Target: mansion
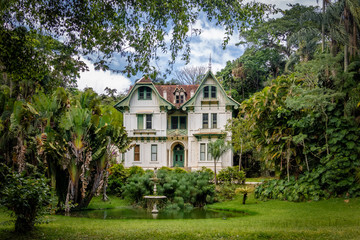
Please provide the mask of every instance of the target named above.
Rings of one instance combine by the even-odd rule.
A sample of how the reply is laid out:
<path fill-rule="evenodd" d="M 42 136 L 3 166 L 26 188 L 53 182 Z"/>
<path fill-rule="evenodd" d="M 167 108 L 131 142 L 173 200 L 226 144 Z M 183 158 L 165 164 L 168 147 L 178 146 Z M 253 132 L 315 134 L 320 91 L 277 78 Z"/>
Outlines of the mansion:
<path fill-rule="evenodd" d="M 133 85 L 125 98 L 115 105 L 115 108 L 123 113 L 123 124 L 128 133 L 128 137 L 132 139 L 134 146 L 124 154 L 124 167 L 139 166 L 145 169 L 159 168 L 163 166 L 170 167 L 183 167 L 190 170 L 197 170 L 203 167 L 214 169 L 214 162 L 208 151 L 208 143 L 222 137 L 227 141 L 231 141 L 231 133 L 225 131 L 225 126 L 232 117 L 233 110 L 239 108 L 239 103 L 228 96 L 211 71 L 208 71 L 199 85 L 156 85 L 148 78 L 142 78 Z M 221 169 L 232 165 L 233 154 L 230 149 L 222 155 L 217 164 L 217 168 Z"/>

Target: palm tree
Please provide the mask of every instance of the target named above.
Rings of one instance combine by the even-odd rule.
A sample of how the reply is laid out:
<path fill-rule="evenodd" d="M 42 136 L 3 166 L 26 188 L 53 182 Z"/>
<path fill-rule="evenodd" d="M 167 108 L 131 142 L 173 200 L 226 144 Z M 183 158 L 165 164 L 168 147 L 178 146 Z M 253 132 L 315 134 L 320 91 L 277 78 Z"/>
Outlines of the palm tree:
<path fill-rule="evenodd" d="M 216 168 L 217 162 L 224 153 L 231 147 L 229 144 L 225 143 L 224 139 L 218 139 L 214 142 L 210 142 L 208 143 L 209 151 L 214 160 L 214 167 L 215 181 L 216 186 L 217 184 L 217 175 Z"/>

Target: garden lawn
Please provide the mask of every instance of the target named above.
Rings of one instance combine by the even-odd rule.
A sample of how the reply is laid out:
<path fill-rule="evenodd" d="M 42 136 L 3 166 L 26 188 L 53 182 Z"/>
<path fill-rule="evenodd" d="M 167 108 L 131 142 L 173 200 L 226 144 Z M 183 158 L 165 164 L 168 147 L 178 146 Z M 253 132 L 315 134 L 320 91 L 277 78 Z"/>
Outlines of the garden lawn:
<path fill-rule="evenodd" d="M 360 239 L 360 198 L 350 199 L 348 203 L 342 199 L 332 199 L 323 201 L 298 203 L 274 200 L 265 202 L 255 200 L 251 194 L 245 206 L 241 204 L 241 197 L 232 201 L 214 204 L 207 207 L 217 209 L 243 211 L 248 213 L 242 217 L 225 219 L 173 220 L 108 220 L 66 217 L 67 216 L 48 216 L 49 223 L 37 226 L 34 232 L 25 236 L 18 235 L 12 232 L 14 228 L 13 224 L 9 225 L 0 224 L 0 239 Z M 91 208 L 112 208 L 115 204 L 124 205 L 125 201 L 113 200 L 109 203 L 103 204 L 97 199 L 92 204 Z M 0 222 L 11 220 L 4 211 L 0 211 Z"/>

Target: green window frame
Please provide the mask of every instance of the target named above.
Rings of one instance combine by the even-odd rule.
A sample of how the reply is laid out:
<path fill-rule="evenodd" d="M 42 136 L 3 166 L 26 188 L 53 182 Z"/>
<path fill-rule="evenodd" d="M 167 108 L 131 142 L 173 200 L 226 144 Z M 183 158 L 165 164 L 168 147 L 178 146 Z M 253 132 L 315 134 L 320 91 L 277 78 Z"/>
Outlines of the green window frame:
<path fill-rule="evenodd" d="M 171 123 L 170 128 L 173 129 L 186 129 L 187 127 L 187 116 L 171 116 Z"/>
<path fill-rule="evenodd" d="M 216 91 L 216 86 L 211 86 L 211 98 L 216 98 L 217 97 L 216 94 L 217 96 Z"/>
<path fill-rule="evenodd" d="M 137 129 L 144 129 L 144 115 L 142 114 L 138 114 L 137 117 Z"/>
<path fill-rule="evenodd" d="M 141 100 L 150 100 L 152 99 L 151 96 L 152 91 L 151 88 L 144 86 L 138 88 L 138 99 Z"/>
<path fill-rule="evenodd" d="M 204 143 L 200 143 L 200 161 L 205 161 L 205 148 L 206 144 Z"/>
<path fill-rule="evenodd" d="M 205 86 L 203 89 L 203 98 L 209 98 L 209 86 Z"/>
<path fill-rule="evenodd" d="M 205 129 L 209 128 L 209 114 L 207 113 L 203 113 L 202 118 L 202 125 L 203 129 Z"/>
<path fill-rule="evenodd" d="M 212 128 L 217 128 L 217 113 L 213 113 L 210 115 L 212 115 L 211 120 L 212 118 Z"/>
<path fill-rule="evenodd" d="M 152 129 L 152 114 L 146 114 L 146 129 Z"/>
<path fill-rule="evenodd" d="M 157 161 L 157 149 L 158 151 L 157 146 L 156 144 L 152 144 L 151 147 L 151 161 Z"/>

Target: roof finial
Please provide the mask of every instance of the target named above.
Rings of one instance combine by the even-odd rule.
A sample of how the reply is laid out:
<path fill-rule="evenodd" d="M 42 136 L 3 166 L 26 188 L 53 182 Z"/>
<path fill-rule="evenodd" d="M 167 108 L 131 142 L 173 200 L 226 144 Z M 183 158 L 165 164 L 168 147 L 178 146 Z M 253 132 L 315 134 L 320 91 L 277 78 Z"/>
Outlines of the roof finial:
<path fill-rule="evenodd" d="M 211 71 L 211 54 L 210 52 L 209 64 L 208 69 L 209 67 L 209 71 Z"/>

